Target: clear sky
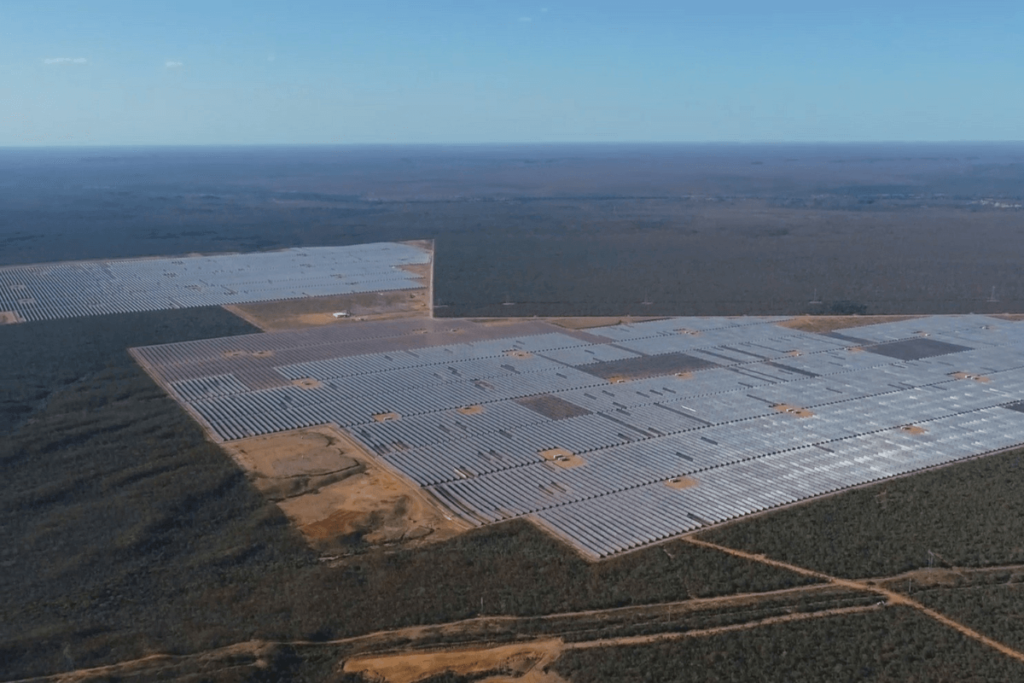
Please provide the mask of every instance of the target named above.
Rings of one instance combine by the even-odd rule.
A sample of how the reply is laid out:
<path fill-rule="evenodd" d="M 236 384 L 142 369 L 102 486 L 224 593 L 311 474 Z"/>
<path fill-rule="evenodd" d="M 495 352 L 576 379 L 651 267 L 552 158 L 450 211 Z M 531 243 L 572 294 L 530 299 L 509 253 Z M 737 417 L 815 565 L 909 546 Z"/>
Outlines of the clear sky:
<path fill-rule="evenodd" d="M 419 143 L 1024 140 L 1024 2 L 863 0 L 842 2 L 737 1 L 473 0 L 0 0 L 0 146 L 194 144 Z"/>

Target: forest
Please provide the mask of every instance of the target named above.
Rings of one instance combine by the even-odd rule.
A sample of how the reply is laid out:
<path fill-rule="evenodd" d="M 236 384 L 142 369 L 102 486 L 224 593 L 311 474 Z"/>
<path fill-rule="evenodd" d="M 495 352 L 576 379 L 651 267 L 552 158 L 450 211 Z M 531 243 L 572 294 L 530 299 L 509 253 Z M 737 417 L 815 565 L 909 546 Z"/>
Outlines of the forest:
<path fill-rule="evenodd" d="M 976 683 L 1020 680 L 1024 667 L 1019 662 L 995 656 L 983 645 L 966 639 L 907 608 L 895 607 L 876 612 L 773 625 L 709 637 L 638 646 L 566 652 L 555 664 L 554 670 L 575 683 L 592 683 L 612 681 L 686 682 L 765 681 L 877 681 L 935 683 Z"/>
<path fill-rule="evenodd" d="M 867 314 L 1024 312 L 1024 277 L 1016 259 L 1024 246 L 1021 224 L 1023 166 L 1020 146 L 913 145 L 889 150 L 883 146 L 615 147 L 581 146 L 496 149 L 283 149 L 0 152 L 0 265 L 81 259 L 240 251 L 413 239 L 437 239 L 436 310 L 442 316 L 620 315 Z"/>
<path fill-rule="evenodd" d="M 1024 681 L 1020 664 L 904 606 L 878 605 L 874 594 L 841 590 L 796 573 L 678 540 L 591 564 L 523 519 L 418 548 L 351 546 L 339 557 L 319 555 L 198 426 L 130 359 L 127 347 L 254 332 L 254 328 L 219 308 L 105 316 L 0 327 L 0 681 L 57 673 L 160 653 L 186 655 L 163 678 L 196 681 L 361 681 L 337 668 L 356 646 L 331 641 L 388 629 L 506 616 L 418 634 L 417 648 L 557 635 L 571 645 L 594 639 L 674 634 L 678 640 L 566 651 L 551 669 L 570 681 L 776 680 Z M 358 149 L 0 151 L 0 265 L 435 238 L 437 316 L 841 314 L 1024 312 L 1021 147 L 909 146 L 704 147 L 562 147 L 458 150 Z M 699 534 L 710 541 L 838 576 L 875 580 L 1014 648 L 1023 649 L 1024 450 L 980 458 L 737 521 Z M 702 602 L 698 599 L 789 590 L 747 603 Z M 214 651 L 253 639 L 269 641 L 255 652 Z M 401 630 L 373 645 L 397 649 L 413 635 Z M 446 672 L 433 683 L 469 680 Z M 809 619 L 756 624 L 790 615 Z M 726 629 L 686 638 L 688 631 Z"/>
<path fill-rule="evenodd" d="M 678 540 L 592 564 L 523 520 L 481 529 L 433 546 L 402 550 L 353 546 L 345 557 L 326 560 L 310 549 L 278 509 L 256 491 L 233 462 L 132 361 L 125 346 L 251 332 L 249 325 L 215 308 L 111 316 L 0 327 L 0 344 L 15 362 L 0 386 L 6 428 L 0 438 L 0 565 L 0 669 L 8 679 L 132 659 L 150 652 L 196 653 L 250 639 L 323 641 L 409 625 L 443 623 L 485 615 L 519 615 L 512 630 L 489 633 L 491 641 L 560 633 L 567 641 L 705 628 L 798 611 L 867 604 L 873 597 L 811 594 L 732 609 L 587 622 L 531 619 L 541 615 L 778 590 L 813 584 L 813 579 Z M 1021 498 L 1024 453 L 1014 451 L 868 487 L 709 530 L 703 538 L 844 577 L 880 577 L 929 566 L 979 567 L 1023 563 Z M 770 671 L 771 657 L 808 675 L 834 665 L 843 676 L 867 664 L 878 680 L 898 680 L 918 655 L 919 643 L 933 643 L 937 666 L 961 672 L 960 663 L 982 658 L 970 647 L 940 645 L 949 635 L 925 622 L 919 633 L 884 637 L 888 613 L 834 618 L 835 638 L 850 638 L 849 653 L 813 649 L 799 665 L 771 648 L 794 652 L 806 647 L 807 626 L 786 627 L 768 639 L 756 629 L 744 634 L 630 648 L 626 658 L 604 650 L 568 651 L 557 668 L 575 680 L 625 680 L 624 662 L 656 675 L 676 654 L 710 659 L 729 681 L 733 650 Z M 909 585 L 913 596 L 991 635 L 1024 646 L 1018 623 L 1020 572 L 973 577 L 964 587 Z M 272 658 L 279 680 L 322 680 L 330 651 L 276 649 Z M 976 670 L 1001 675 L 999 656 L 991 656 Z M 461 637 L 441 634 L 420 644 L 454 645 Z M 868 651 L 885 646 L 886 658 L 871 661 Z"/>
<path fill-rule="evenodd" d="M 254 489 L 237 467 L 161 389 L 134 364 L 124 347 L 157 341 L 250 332 L 250 327 L 218 308 L 0 326 L 0 342 L 13 358 L 25 359 L 17 371 L 36 381 L 31 412 L 22 412 L 0 441 L 0 509 L 4 521 L 0 533 L 0 667 L 9 677 L 34 675 L 137 657 L 149 651 L 193 652 L 252 638 L 322 640 L 404 625 L 450 621 L 483 613 L 527 615 L 777 589 L 804 584 L 809 579 L 679 542 L 593 565 L 525 521 L 481 529 L 444 543 L 413 550 L 359 552 L 334 563 L 321 562 L 279 510 Z M 4 401 L 18 403 L 18 381 L 4 387 Z"/>

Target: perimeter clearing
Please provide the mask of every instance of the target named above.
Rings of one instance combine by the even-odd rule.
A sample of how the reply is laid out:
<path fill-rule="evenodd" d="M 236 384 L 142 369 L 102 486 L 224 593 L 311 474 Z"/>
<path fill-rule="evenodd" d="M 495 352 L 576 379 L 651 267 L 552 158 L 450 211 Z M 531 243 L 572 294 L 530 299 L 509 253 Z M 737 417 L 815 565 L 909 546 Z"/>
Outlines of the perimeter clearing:
<path fill-rule="evenodd" d="M 785 318 L 676 318 L 574 331 L 537 321 L 490 326 L 462 320 L 405 320 L 252 335 L 133 349 L 138 361 L 221 442 L 325 423 L 343 427 L 383 463 L 418 485 L 454 514 L 477 526 L 525 516 L 596 560 L 728 520 L 817 496 L 1024 443 L 1024 340 L 1017 323 L 980 316 L 922 318 L 860 327 L 848 334 L 815 334 L 779 326 Z"/>

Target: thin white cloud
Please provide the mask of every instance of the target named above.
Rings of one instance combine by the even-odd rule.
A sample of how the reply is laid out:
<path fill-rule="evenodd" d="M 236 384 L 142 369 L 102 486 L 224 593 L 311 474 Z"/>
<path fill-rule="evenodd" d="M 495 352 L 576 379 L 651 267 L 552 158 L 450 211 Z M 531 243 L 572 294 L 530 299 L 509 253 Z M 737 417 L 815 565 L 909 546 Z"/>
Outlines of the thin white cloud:
<path fill-rule="evenodd" d="M 521 22 L 532 22 L 532 17 L 526 16 L 522 17 L 520 17 L 519 20 Z"/>
<path fill-rule="evenodd" d="M 165 68 L 179 68 L 183 66 L 183 62 L 179 61 L 165 61 Z"/>
<path fill-rule="evenodd" d="M 76 58 L 60 57 L 62 58 L 45 58 L 42 60 L 44 64 L 50 65 L 61 64 L 85 64 L 88 60 L 82 57 Z"/>

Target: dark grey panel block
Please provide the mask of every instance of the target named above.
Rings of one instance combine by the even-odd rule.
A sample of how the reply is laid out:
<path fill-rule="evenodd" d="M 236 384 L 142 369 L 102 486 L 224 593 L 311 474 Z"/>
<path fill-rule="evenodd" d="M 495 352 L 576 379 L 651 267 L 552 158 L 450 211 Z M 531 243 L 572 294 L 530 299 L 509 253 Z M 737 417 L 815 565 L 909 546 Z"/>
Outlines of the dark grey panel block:
<path fill-rule="evenodd" d="M 604 379 L 619 377 L 625 379 L 641 379 L 649 377 L 668 375 L 719 367 L 716 363 L 682 353 L 667 353 L 658 355 L 595 363 L 579 367 L 580 370 Z"/>
<path fill-rule="evenodd" d="M 828 332 L 822 334 L 825 336 L 861 345 L 873 343 L 869 340 L 836 332 Z"/>
<path fill-rule="evenodd" d="M 907 361 L 918 360 L 931 357 L 972 350 L 973 348 L 922 337 L 920 338 L 891 342 L 864 347 L 866 351 L 880 355 Z"/>
<path fill-rule="evenodd" d="M 818 377 L 818 374 L 802 369 L 776 362 L 765 362 L 766 365 L 790 372 L 808 377 Z"/>
<path fill-rule="evenodd" d="M 545 394 L 517 399 L 517 403 L 553 420 L 557 420 L 582 416 L 591 414 L 590 410 L 555 396 Z"/>

